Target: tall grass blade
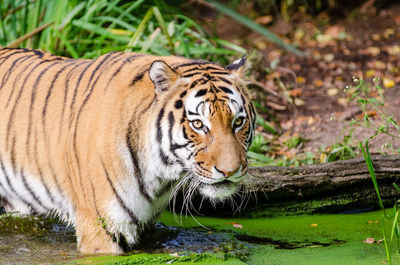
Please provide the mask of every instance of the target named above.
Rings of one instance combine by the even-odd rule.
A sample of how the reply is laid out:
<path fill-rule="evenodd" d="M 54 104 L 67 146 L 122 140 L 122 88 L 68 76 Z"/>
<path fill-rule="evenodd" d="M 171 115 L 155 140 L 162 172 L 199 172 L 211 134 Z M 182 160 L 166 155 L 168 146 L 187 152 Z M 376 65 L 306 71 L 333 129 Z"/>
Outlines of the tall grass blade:
<path fill-rule="evenodd" d="M 388 259 L 388 264 L 390 265 L 392 264 L 391 259 L 391 251 L 390 244 L 387 240 L 387 239 L 384 228 L 384 223 L 382 220 L 382 231 L 384 242 L 385 247 L 386 255 Z"/>
<path fill-rule="evenodd" d="M 368 142 L 369 141 L 365 141 L 365 150 L 362 143 L 359 144 L 363 154 L 368 169 L 372 180 L 374 185 L 374 187 L 378 197 L 378 202 L 380 207 L 383 211 L 385 216 L 387 217 L 383 203 L 382 199 L 381 198 L 379 188 L 376 177 L 369 151 Z"/>
<path fill-rule="evenodd" d="M 208 0 L 208 2 L 212 4 L 217 10 L 229 16 L 250 29 L 259 33 L 263 35 L 269 39 L 269 40 L 278 45 L 291 52 L 295 53 L 297 55 L 302 56 L 305 54 L 299 50 L 292 46 L 287 44 L 280 38 L 272 32 L 263 27 L 258 24 L 257 24 L 247 17 L 240 14 L 220 3 L 216 1 L 212 0 Z"/>
<path fill-rule="evenodd" d="M 162 31 L 167 38 L 171 50 L 171 54 L 175 54 L 174 49 L 174 45 L 172 41 L 171 37 L 169 33 L 165 22 L 164 19 L 161 14 L 159 10 L 155 5 L 152 9 L 153 9 L 153 13 L 157 20 L 160 26 Z"/>
<path fill-rule="evenodd" d="M 145 29 L 145 27 L 146 25 L 153 15 L 153 10 L 151 7 L 146 13 L 142 21 L 137 28 L 136 32 L 134 34 L 128 43 L 128 49 L 127 47 L 126 51 L 132 51 L 132 47 L 135 47 L 138 43 Z"/>
<path fill-rule="evenodd" d="M 19 46 L 24 41 L 33 37 L 40 32 L 48 27 L 53 24 L 53 22 L 49 22 L 49 23 L 43 25 L 24 35 L 15 40 L 9 44 L 6 46 L 10 48 L 15 48 Z"/>
<path fill-rule="evenodd" d="M 77 52 L 64 36 L 58 31 L 54 31 L 54 32 L 56 35 L 61 41 L 65 46 L 70 55 L 74 58 L 79 58 L 79 54 Z"/>
<path fill-rule="evenodd" d="M 58 27 L 59 30 L 63 30 L 64 27 L 69 24 L 74 17 L 78 15 L 79 12 L 85 8 L 86 3 L 84 2 L 81 3 L 73 8 L 63 19 Z"/>

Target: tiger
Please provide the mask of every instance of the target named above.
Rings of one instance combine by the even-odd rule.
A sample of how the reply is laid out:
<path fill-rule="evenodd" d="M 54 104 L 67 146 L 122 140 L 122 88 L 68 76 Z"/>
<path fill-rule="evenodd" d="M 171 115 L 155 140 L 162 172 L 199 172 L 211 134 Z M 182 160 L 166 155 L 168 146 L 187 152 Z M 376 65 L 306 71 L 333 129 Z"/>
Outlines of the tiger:
<path fill-rule="evenodd" d="M 213 62 L 176 56 L 158 56 L 135 53 L 111 52 L 94 59 L 74 59 L 53 55 L 44 51 L 22 48 L 0 48 L 0 201 L 5 211 L 47 216 L 54 215 L 75 227 L 78 251 L 83 254 L 104 253 L 123 253 L 129 247 L 135 246 L 148 225 L 155 222 L 168 205 L 171 195 L 184 183 L 203 197 L 215 202 L 232 198 L 246 178 L 248 163 L 246 156 L 254 134 L 256 114 L 245 77 L 246 55 L 225 67 Z"/>

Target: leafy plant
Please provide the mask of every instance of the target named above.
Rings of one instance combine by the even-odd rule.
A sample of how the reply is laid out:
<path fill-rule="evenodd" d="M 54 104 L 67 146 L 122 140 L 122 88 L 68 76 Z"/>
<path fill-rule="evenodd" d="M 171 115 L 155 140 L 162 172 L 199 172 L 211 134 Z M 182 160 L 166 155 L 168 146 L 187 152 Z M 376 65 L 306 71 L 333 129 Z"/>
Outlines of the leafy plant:
<path fill-rule="evenodd" d="M 372 87 L 366 84 L 363 78 L 359 77 L 360 78 L 353 77 L 354 86 L 346 86 L 345 92 L 349 95 L 351 100 L 357 103 L 360 107 L 362 111 L 362 116 L 357 120 L 352 120 L 353 124 L 360 124 L 361 121 L 364 126 L 373 130 L 375 132 L 368 139 L 372 139 L 381 134 L 385 134 L 394 138 L 400 139 L 400 126 L 393 115 L 389 114 L 385 106 L 385 101 L 383 95 L 384 91 L 380 84 L 380 78 L 378 77 L 374 78 Z M 373 92 L 377 92 L 377 96 L 372 96 Z M 390 147 L 390 144 L 386 145 Z"/>
<path fill-rule="evenodd" d="M 57 54 L 74 57 L 93 58 L 111 51 L 124 51 L 150 53 L 160 55 L 167 55 L 174 54 L 194 58 L 200 58 L 219 61 L 226 64 L 229 56 L 246 53 L 244 49 L 232 43 L 211 36 L 204 31 L 201 26 L 191 19 L 183 15 L 175 8 L 161 1 L 155 1 L 90 0 L 86 1 L 78 0 L 65 1 L 49 0 L 5 0 L 0 3 L 0 46 L 37 48 Z"/>
<path fill-rule="evenodd" d="M 398 251 L 400 251 L 400 237 L 399 214 L 399 204 L 398 206 L 399 201 L 394 205 L 393 210 L 393 216 L 389 216 L 386 211 L 381 197 L 379 188 L 372 161 L 370 154 L 368 145 L 368 141 L 365 141 L 364 145 L 360 142 L 359 146 L 362 151 L 369 173 L 373 182 L 374 187 L 377 195 L 379 205 L 382 210 L 383 214 L 382 219 L 382 235 L 383 235 L 386 254 L 388 260 L 388 264 L 391 265 L 392 263 L 392 247 L 395 237 L 397 246 Z M 385 230 L 385 222 L 392 221 L 392 227 L 388 238 L 387 233 Z M 399 193 L 400 195 L 400 189 L 394 182 L 393 185 Z"/>
<path fill-rule="evenodd" d="M 374 85 L 372 88 L 376 91 L 372 90 L 370 86 L 366 85 L 363 78 L 354 78 L 353 79 L 354 86 L 347 86 L 345 90 L 350 96 L 352 100 L 358 104 L 362 111 L 362 116 L 357 120 L 352 121 L 353 124 L 361 124 L 364 126 L 373 130 L 372 135 L 365 140 L 364 143 L 360 142 L 359 145 L 363 155 L 377 195 L 379 205 L 383 212 L 382 221 L 382 233 L 384 240 L 385 247 L 388 264 L 392 264 L 392 247 L 394 240 L 396 240 L 398 252 L 400 250 L 400 228 L 398 220 L 399 218 L 399 201 L 393 206 L 393 214 L 391 217 L 385 209 L 379 188 L 369 149 L 368 140 L 372 139 L 381 134 L 385 134 L 395 138 L 400 138 L 400 127 L 394 117 L 395 116 L 389 114 L 385 106 L 384 93 L 383 89 L 380 85 L 380 79 L 375 77 L 373 81 Z M 392 222 L 391 229 L 389 236 L 385 230 L 385 222 Z M 396 183 L 393 183 L 394 187 L 400 194 L 400 190 Z M 378 96 L 373 96 L 373 92 L 377 92 Z M 390 142 L 387 146 L 391 146 Z"/>

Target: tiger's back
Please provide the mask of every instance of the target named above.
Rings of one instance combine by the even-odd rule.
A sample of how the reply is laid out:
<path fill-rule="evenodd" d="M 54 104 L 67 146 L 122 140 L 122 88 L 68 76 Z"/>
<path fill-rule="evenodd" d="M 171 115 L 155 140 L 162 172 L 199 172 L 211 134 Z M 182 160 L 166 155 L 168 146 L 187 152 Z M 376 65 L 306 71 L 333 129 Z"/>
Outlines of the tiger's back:
<path fill-rule="evenodd" d="M 0 55 L 0 197 L 7 211 L 16 211 L 29 214 L 45 214 L 56 213 L 63 219 L 76 226 L 79 251 L 87 253 L 102 252 L 121 253 L 121 242 L 136 243 L 142 228 L 154 221 L 167 204 L 171 192 L 180 179 L 182 172 L 194 179 L 197 174 L 204 174 L 199 179 L 213 178 L 216 174 L 224 178 L 232 178 L 232 183 L 243 175 L 226 169 L 240 164 L 240 171 L 245 172 L 247 167 L 245 152 L 251 140 L 255 113 L 243 84 L 231 76 L 233 71 L 212 63 L 170 56 L 162 57 L 138 54 L 110 53 L 93 60 L 64 58 L 33 50 L 2 48 Z M 210 194 L 220 191 L 222 195 L 215 194 L 216 199 L 232 195 L 233 189 L 224 187 L 216 189 L 205 180 L 207 184 L 201 184 L 205 193 Z M 236 116 L 248 119 L 231 133 L 226 127 L 236 120 Z M 228 158 L 221 158 L 224 154 L 211 146 L 215 142 L 228 145 Z M 201 121 L 209 129 L 199 130 L 193 126 L 195 118 L 202 116 Z M 218 122 L 213 127 L 224 133 L 210 135 L 213 114 Z M 209 141 L 210 148 L 204 148 L 205 141 Z M 223 121 L 224 127 L 217 125 Z M 211 159 L 223 161 L 217 163 Z"/>

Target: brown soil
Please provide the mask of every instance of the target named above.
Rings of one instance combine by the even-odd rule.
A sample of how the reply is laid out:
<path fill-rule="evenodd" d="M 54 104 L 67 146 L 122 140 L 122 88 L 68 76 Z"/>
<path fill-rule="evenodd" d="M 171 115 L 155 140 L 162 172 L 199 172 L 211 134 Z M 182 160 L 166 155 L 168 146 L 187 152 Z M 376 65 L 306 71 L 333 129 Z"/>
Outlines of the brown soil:
<path fill-rule="evenodd" d="M 297 133 L 310 141 L 303 146 L 301 151 L 311 151 L 315 153 L 323 146 L 328 146 L 341 141 L 351 119 L 362 119 L 361 109 L 353 102 L 349 102 L 349 97 L 344 91 L 345 86 L 353 84 L 352 78 L 363 76 L 366 83 L 373 88 L 372 81 L 375 76 L 381 77 L 381 85 L 385 91 L 385 106 L 396 121 L 400 120 L 400 3 L 395 3 L 390 8 L 377 11 L 372 7 L 365 9 L 355 9 L 344 18 L 337 18 L 324 13 L 312 18 L 305 14 L 294 14 L 289 23 L 275 17 L 267 27 L 288 42 L 295 45 L 306 55 L 302 57 L 283 50 L 256 33 L 252 33 L 225 16 L 216 21 L 218 32 L 227 39 L 258 50 L 257 57 L 262 56 L 261 65 L 257 65 L 257 69 L 255 79 L 265 87 L 261 96 L 258 90 L 256 100 L 269 108 L 273 115 L 263 115 L 268 120 L 276 119 L 275 126 L 281 128 L 283 132 Z M 395 151 L 400 147 L 399 141 L 388 136 L 380 135 L 371 141 L 373 152 L 380 152 L 383 143 L 392 142 Z M 361 141 L 372 135 L 374 131 L 359 125 L 353 134 L 353 144 Z M 259 70 L 263 68 L 273 68 L 268 74 Z M 369 94 L 373 97 L 377 96 L 376 90 Z M 278 92 L 279 96 L 273 95 L 271 91 Z M 279 81 L 284 85 L 279 87 Z M 270 66 L 276 64 L 275 68 Z"/>

